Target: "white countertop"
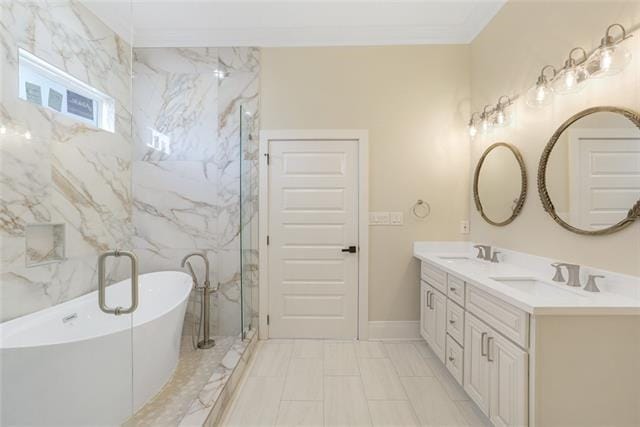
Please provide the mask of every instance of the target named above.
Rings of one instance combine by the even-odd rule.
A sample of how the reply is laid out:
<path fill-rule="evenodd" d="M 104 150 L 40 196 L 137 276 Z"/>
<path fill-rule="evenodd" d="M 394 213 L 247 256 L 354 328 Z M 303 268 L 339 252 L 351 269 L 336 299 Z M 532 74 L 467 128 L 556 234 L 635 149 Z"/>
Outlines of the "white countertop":
<path fill-rule="evenodd" d="M 531 256 L 531 268 L 521 266 L 524 258 L 525 265 L 527 255 L 514 253 L 510 257 L 508 251 L 500 250 L 507 253 L 503 258 L 518 258 L 519 264 L 503 261 L 496 264 L 476 258 L 471 242 L 415 242 L 413 255 L 419 259 L 430 263 L 462 279 L 470 285 L 480 289 L 531 314 L 542 315 L 640 315 L 640 279 L 628 275 L 627 282 L 631 281 L 630 286 L 615 286 L 606 282 L 598 284 L 602 291 L 598 293 L 589 292 L 577 287 L 571 287 L 551 280 L 553 268 L 548 271 L 540 271 L 541 260 L 548 260 L 538 257 Z M 543 283 L 534 283 L 518 289 L 518 285 L 509 285 L 493 279 L 491 277 L 514 278 L 531 278 Z M 467 257 L 467 259 L 445 259 L 448 257 Z M 611 282 L 619 281 L 621 275 L 617 275 Z"/>

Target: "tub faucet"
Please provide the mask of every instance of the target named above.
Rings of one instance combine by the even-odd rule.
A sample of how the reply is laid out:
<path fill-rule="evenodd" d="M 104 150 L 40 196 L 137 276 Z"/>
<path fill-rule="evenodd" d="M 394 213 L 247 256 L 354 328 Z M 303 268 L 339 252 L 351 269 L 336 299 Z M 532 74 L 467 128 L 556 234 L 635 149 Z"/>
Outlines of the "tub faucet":
<path fill-rule="evenodd" d="M 580 278 L 580 265 L 575 264 L 563 263 L 553 263 L 552 266 L 556 268 L 556 272 L 552 280 L 559 282 L 565 281 L 561 271 L 561 267 L 566 268 L 568 273 L 568 277 L 566 285 L 574 287 L 581 287 Z"/>
<path fill-rule="evenodd" d="M 207 349 L 215 346 L 215 342 L 210 336 L 210 300 L 209 295 L 216 291 L 211 288 L 209 276 L 210 272 L 210 265 L 208 260 L 204 254 L 198 252 L 194 252 L 187 255 L 182 259 L 181 264 L 183 268 L 187 265 L 193 280 L 194 286 L 197 291 L 202 291 L 201 315 L 199 320 L 199 324 L 203 323 L 203 339 L 197 343 L 197 347 L 201 349 Z M 193 256 L 197 256 L 203 259 L 205 266 L 205 276 L 203 286 L 199 286 L 196 274 L 191 264 L 188 260 Z M 198 328 L 197 338 L 199 339 L 200 333 Z"/>
<path fill-rule="evenodd" d="M 492 249 L 493 248 L 489 245 L 474 245 L 474 248 L 478 249 L 477 259 L 478 258 L 483 259 L 487 261 L 491 261 L 492 257 L 491 255 Z"/>

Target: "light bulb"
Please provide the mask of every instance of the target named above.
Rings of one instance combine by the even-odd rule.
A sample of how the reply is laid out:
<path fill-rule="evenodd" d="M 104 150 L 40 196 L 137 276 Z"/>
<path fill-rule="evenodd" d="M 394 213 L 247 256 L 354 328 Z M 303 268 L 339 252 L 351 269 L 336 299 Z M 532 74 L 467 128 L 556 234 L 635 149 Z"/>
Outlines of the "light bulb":
<path fill-rule="evenodd" d="M 481 129 L 483 134 L 487 134 L 490 129 L 490 123 L 488 119 L 486 118 L 484 118 L 481 123 Z"/>
<path fill-rule="evenodd" d="M 621 45 L 631 35 L 627 36 L 625 28 L 619 24 L 613 24 L 608 27 L 599 47 L 590 57 L 588 63 L 587 68 L 591 76 L 596 78 L 610 76 L 620 72 L 630 63 L 632 55 L 625 47 Z M 610 34 L 614 28 L 618 28 L 621 32 L 620 36 L 615 37 Z"/>
<path fill-rule="evenodd" d="M 4 125 L 0 125 L 0 133 L 1 135 L 5 135 L 7 131 L 7 129 Z"/>
<path fill-rule="evenodd" d="M 498 126 L 502 126 L 505 124 L 506 120 L 505 114 L 502 110 L 498 112 L 496 116 L 496 123 Z"/>
<path fill-rule="evenodd" d="M 556 93 L 563 94 L 574 93 L 582 90 L 585 86 L 585 84 L 589 77 L 588 71 L 581 65 L 574 65 L 563 69 L 553 83 L 553 89 Z"/>
<path fill-rule="evenodd" d="M 23 135 L 26 140 L 31 140 L 32 136 L 30 132 L 31 131 L 26 131 Z"/>
<path fill-rule="evenodd" d="M 472 138 L 476 136 L 477 132 L 477 128 L 476 128 L 475 124 L 470 124 L 469 129 L 469 134 Z"/>
<path fill-rule="evenodd" d="M 551 103 L 553 98 L 553 92 L 549 86 L 545 83 L 541 83 L 533 86 L 529 89 L 526 95 L 526 103 L 531 107 L 540 107 L 545 106 Z"/>
<path fill-rule="evenodd" d="M 539 103 L 543 103 L 545 101 L 546 95 L 546 91 L 544 86 L 539 86 L 535 88 L 535 101 Z"/>

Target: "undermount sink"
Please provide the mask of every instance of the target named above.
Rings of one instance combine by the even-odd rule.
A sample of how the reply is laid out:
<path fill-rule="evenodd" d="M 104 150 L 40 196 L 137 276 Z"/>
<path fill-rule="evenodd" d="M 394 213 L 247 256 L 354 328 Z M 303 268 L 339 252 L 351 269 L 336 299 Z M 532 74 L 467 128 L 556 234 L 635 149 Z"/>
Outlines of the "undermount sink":
<path fill-rule="evenodd" d="M 441 260 L 456 261 L 469 260 L 471 259 L 467 256 L 463 256 L 462 255 L 458 256 L 440 256 L 437 258 L 443 259 Z"/>
<path fill-rule="evenodd" d="M 559 285 L 555 285 L 543 282 L 534 277 L 518 276 L 495 276 L 489 278 L 517 290 L 533 295 L 545 296 L 558 295 L 565 295 L 563 296 L 574 295 L 584 297 L 586 296 L 579 292 L 581 291 L 568 288 L 564 288 Z"/>

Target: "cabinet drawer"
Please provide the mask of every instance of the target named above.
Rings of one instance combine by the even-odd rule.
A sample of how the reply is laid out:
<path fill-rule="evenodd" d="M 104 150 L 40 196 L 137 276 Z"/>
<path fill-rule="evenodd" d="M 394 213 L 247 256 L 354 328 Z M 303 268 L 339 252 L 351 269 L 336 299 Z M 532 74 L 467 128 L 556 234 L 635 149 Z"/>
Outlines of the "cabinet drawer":
<path fill-rule="evenodd" d="M 447 368 L 452 375 L 458 382 L 461 386 L 463 383 L 463 349 L 451 336 L 447 335 L 446 352 L 446 360 L 445 364 Z"/>
<path fill-rule="evenodd" d="M 464 307 L 465 303 L 465 282 L 462 280 L 448 273 L 447 278 L 447 296 L 453 300 L 461 306 Z"/>
<path fill-rule="evenodd" d="M 449 299 L 447 302 L 447 333 L 453 337 L 461 346 L 464 342 L 464 310 L 456 304 Z"/>
<path fill-rule="evenodd" d="M 426 262 L 422 262 L 421 271 L 421 275 L 422 279 L 439 291 L 446 295 L 447 293 L 447 288 L 446 284 L 447 276 L 446 272 Z"/>
<path fill-rule="evenodd" d="M 528 348 L 529 340 L 529 314 L 473 286 L 466 286 L 466 309 L 470 312 L 502 334 L 524 348 Z"/>

